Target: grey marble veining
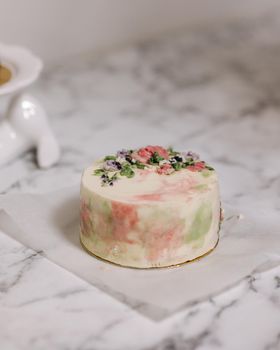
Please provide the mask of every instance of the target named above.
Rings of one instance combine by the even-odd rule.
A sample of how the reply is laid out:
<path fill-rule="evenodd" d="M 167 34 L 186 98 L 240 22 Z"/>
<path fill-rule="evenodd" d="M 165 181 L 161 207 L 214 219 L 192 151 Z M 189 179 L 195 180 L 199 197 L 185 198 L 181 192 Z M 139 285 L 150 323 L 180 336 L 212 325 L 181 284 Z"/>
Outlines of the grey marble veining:
<path fill-rule="evenodd" d="M 223 202 L 257 221 L 261 233 L 280 234 L 280 163 L 279 159 L 280 141 L 280 18 L 273 14 L 253 21 L 244 21 L 170 36 L 117 51 L 105 57 L 81 57 L 47 69 L 39 82 L 31 88 L 33 93 L 42 100 L 52 118 L 52 123 L 63 149 L 61 162 L 55 167 L 46 171 L 38 169 L 34 163 L 34 156 L 30 153 L 0 170 L 0 193 L 40 193 L 79 183 L 82 169 L 96 157 L 123 147 L 130 147 L 156 143 L 183 149 L 191 148 L 216 167 L 220 176 Z M 266 273 L 253 275 L 230 290 L 205 302 L 193 305 L 160 322 L 153 322 L 45 259 L 40 253 L 28 249 L 2 233 L 0 239 L 0 349 L 123 349 L 155 350 L 184 349 L 280 349 L 280 269 L 276 268 Z"/>

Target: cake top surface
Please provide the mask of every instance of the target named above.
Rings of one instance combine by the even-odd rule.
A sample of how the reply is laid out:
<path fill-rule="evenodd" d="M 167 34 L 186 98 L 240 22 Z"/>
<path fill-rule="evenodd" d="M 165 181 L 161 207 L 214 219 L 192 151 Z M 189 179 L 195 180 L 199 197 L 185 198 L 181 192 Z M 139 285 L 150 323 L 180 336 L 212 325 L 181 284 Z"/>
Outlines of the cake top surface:
<path fill-rule="evenodd" d="M 185 152 L 179 152 L 175 151 L 171 148 L 166 149 L 160 146 L 148 146 L 134 150 L 123 150 L 119 151 L 114 155 L 109 155 L 98 161 L 86 169 L 83 175 L 82 182 L 83 186 L 100 195 L 114 200 L 133 201 L 158 201 L 178 199 L 187 195 L 191 196 L 198 191 L 201 192 L 206 191 L 217 182 L 217 178 L 215 170 L 210 166 L 199 158 L 197 154 L 191 151 Z"/>

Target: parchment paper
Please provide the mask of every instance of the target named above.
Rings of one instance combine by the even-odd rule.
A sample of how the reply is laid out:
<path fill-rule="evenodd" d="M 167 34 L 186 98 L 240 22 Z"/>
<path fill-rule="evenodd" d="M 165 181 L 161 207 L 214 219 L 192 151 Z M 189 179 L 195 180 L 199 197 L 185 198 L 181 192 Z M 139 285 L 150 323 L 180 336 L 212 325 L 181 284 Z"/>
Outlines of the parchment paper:
<path fill-rule="evenodd" d="M 226 216 L 220 234 L 220 241 L 217 247 L 212 253 L 200 260 L 176 268 L 152 270 L 139 270 L 118 267 L 101 261 L 89 255 L 81 248 L 79 240 L 79 191 L 78 187 L 72 187 L 44 195 L 20 194 L 11 194 L 0 197 L 0 228 L 5 232 L 25 245 L 41 252 L 44 256 L 80 277 L 151 318 L 158 319 L 165 317 L 189 304 L 211 296 L 231 286 L 257 268 L 263 265 L 268 266 L 280 263 L 280 235 L 255 234 L 254 223 L 250 218 L 241 218 L 238 212 L 225 207 Z"/>

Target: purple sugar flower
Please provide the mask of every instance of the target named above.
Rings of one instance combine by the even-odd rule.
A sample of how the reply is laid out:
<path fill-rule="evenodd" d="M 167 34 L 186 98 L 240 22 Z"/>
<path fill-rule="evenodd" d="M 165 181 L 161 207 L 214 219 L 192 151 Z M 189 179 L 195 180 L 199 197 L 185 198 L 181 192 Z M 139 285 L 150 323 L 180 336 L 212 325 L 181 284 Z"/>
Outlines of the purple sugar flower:
<path fill-rule="evenodd" d="M 114 160 L 108 160 L 104 163 L 103 168 L 104 170 L 111 171 L 116 171 L 121 169 L 121 164 L 118 162 Z"/>
<path fill-rule="evenodd" d="M 189 152 L 184 152 L 182 153 L 183 157 L 187 160 L 189 159 L 193 159 L 195 161 L 199 160 L 199 158 L 200 158 L 198 154 L 191 151 L 187 151 Z"/>
<path fill-rule="evenodd" d="M 128 150 L 124 149 L 121 150 L 117 152 L 117 157 L 123 159 L 124 159 L 130 154 Z"/>

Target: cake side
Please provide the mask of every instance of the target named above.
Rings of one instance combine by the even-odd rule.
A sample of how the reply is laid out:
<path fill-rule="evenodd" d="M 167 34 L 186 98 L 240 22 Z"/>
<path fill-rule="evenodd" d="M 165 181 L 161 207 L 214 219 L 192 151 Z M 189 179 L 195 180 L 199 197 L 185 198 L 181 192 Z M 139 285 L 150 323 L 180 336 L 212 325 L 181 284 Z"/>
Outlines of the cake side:
<path fill-rule="evenodd" d="M 136 167 L 133 177 L 123 177 L 112 186 L 101 182 L 99 176 L 93 176 L 104 162 L 102 159 L 85 170 L 82 177 L 81 188 L 81 241 L 87 250 L 101 258 L 120 265 L 139 268 L 160 267 L 175 265 L 192 260 L 207 253 L 217 245 L 220 220 L 220 201 L 217 175 L 213 168 L 208 169 L 206 166 L 196 171 L 183 168 L 168 175 L 155 170 L 154 166 Z M 158 163 L 157 169 L 161 167 Z"/>

